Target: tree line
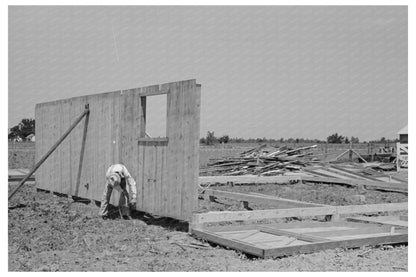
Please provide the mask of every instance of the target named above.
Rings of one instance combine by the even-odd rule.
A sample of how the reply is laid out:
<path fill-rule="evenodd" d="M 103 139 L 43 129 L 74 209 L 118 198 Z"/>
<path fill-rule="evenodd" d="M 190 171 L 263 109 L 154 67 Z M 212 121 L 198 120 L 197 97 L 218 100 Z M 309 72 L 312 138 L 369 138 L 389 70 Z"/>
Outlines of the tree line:
<path fill-rule="evenodd" d="M 200 144 L 211 145 L 225 143 L 223 144 L 230 143 L 317 143 L 346 144 L 352 143 L 355 144 L 360 142 L 359 138 L 353 136 L 349 137 L 336 133 L 329 135 L 326 140 L 313 139 L 303 138 L 282 138 L 278 139 L 270 138 L 247 138 L 249 139 L 241 138 L 232 138 L 228 135 L 223 135 L 216 138 L 214 131 L 208 131 L 206 137 L 200 138 Z M 13 139 L 24 140 L 31 134 L 35 134 L 35 119 L 30 118 L 26 118 L 21 120 L 18 124 L 9 129 L 8 138 L 9 140 Z M 393 143 L 398 142 L 398 139 L 387 139 L 383 137 L 377 140 L 365 141 L 361 143 Z"/>
<path fill-rule="evenodd" d="M 341 135 L 337 133 L 332 134 L 328 136 L 326 140 L 313 139 L 303 138 L 282 138 L 278 139 L 268 138 L 247 138 L 249 139 L 241 138 L 230 138 L 229 135 L 223 135 L 216 138 L 214 131 L 208 131 L 206 137 L 202 137 L 200 140 L 200 144 L 211 145 L 218 144 L 225 143 L 223 144 L 230 143 L 319 143 L 342 144 L 347 144 L 351 143 L 356 144 L 361 142 L 358 137 L 351 136 L 351 137 Z M 365 141 L 360 143 L 394 143 L 400 141 L 397 139 L 387 139 L 383 137 L 377 140 Z"/>
<path fill-rule="evenodd" d="M 26 119 L 22 119 L 18 124 L 9 129 L 8 135 L 8 139 L 11 140 L 17 140 L 21 141 L 26 139 L 28 135 L 35 134 L 35 119 L 27 118 Z"/>

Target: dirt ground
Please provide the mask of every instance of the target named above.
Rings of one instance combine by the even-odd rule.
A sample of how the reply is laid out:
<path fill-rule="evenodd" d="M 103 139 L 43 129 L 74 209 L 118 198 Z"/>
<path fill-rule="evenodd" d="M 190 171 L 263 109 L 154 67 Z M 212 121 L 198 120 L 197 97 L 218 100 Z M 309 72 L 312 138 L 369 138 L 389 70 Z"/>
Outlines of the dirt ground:
<path fill-rule="evenodd" d="M 233 250 L 199 240 L 188 235 L 188 227 L 187 223 L 167 218 L 155 218 L 148 214 L 134 212 L 132 220 L 124 220 L 117 218 L 103 221 L 98 215 L 98 203 L 92 202 L 70 201 L 64 197 L 36 190 L 34 182 L 26 184 L 9 202 L 8 217 L 8 271 L 285 271 L 408 271 L 408 245 L 383 246 L 360 249 L 337 249 L 273 259 L 258 259 Z M 238 192 L 254 192 L 286 198 L 324 204 L 337 205 L 398 202 L 407 201 L 407 196 L 402 194 L 357 189 L 339 186 L 312 184 L 289 184 L 285 185 L 267 184 L 268 185 L 220 186 L 214 188 Z M 29 149 L 9 149 L 9 168 L 30 168 L 34 162 L 34 151 Z M 200 199 L 198 208 L 201 213 L 210 210 L 238 210 L 242 207 L 237 201 L 220 199 L 216 203 Z M 205 164 L 212 157 L 217 156 L 218 152 L 201 150 L 201 163 Z M 250 204 L 250 208 L 257 209 L 274 208 L 270 206 Z M 9 191 L 15 187 L 18 183 L 9 183 Z M 402 178 L 407 178 L 407 173 L 400 173 Z"/>
<path fill-rule="evenodd" d="M 154 218 L 147 214 L 135 212 L 132 220 L 112 219 L 103 221 L 98 215 L 97 203 L 69 202 L 67 198 L 36 190 L 34 184 L 29 184 L 22 188 L 9 203 L 8 220 L 8 243 L 9 271 L 408 271 L 408 249 L 406 245 L 385 246 L 362 249 L 336 249 L 275 259 L 257 259 L 233 250 L 228 250 L 223 247 L 200 241 L 187 234 L 187 223 L 165 218 Z M 204 200 L 200 200 L 200 212 L 208 205 Z M 216 205 L 230 209 L 227 205 L 215 203 L 214 210 Z M 16 183 L 10 184 L 9 189 L 15 187 Z M 261 185 L 259 190 L 270 187 Z M 377 198 L 377 192 L 372 197 Z M 403 197 L 397 195 L 397 200 Z M 282 190 L 283 196 L 287 193 Z"/>

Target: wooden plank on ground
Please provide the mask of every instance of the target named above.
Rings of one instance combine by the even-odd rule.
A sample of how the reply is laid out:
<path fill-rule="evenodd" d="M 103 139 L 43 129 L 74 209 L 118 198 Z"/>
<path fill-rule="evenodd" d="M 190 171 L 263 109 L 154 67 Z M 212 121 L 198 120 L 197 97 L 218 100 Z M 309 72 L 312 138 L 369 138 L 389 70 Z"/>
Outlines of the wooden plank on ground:
<path fill-rule="evenodd" d="M 211 196 L 231 199 L 239 201 L 246 201 L 254 203 L 266 204 L 279 206 L 280 205 L 290 206 L 295 207 L 321 207 L 326 205 L 324 205 L 293 200 L 270 196 L 257 194 L 248 194 L 244 193 L 232 192 L 218 190 L 206 189 L 203 194 L 208 197 Z"/>
<path fill-rule="evenodd" d="M 237 221 L 244 221 L 279 218 L 292 217 L 305 217 L 325 215 L 342 214 L 352 214 L 369 213 L 391 211 L 400 211 L 408 209 L 408 202 L 403 203 L 374 204 L 368 205 L 335 206 L 333 206 L 302 208 L 280 209 L 257 210 L 253 211 L 233 211 L 211 212 L 198 214 L 194 214 L 193 219 L 193 224 L 200 224 L 212 222 Z"/>
<path fill-rule="evenodd" d="M 407 194 L 408 190 L 407 185 L 397 184 L 390 184 L 383 182 L 376 182 L 364 180 L 352 179 L 349 180 L 347 179 L 330 178 L 324 177 L 305 177 L 300 178 L 306 182 L 323 183 L 334 184 L 340 184 L 352 186 L 356 187 L 357 186 L 364 186 L 369 189 L 374 189 L 393 192 L 398 192 Z"/>

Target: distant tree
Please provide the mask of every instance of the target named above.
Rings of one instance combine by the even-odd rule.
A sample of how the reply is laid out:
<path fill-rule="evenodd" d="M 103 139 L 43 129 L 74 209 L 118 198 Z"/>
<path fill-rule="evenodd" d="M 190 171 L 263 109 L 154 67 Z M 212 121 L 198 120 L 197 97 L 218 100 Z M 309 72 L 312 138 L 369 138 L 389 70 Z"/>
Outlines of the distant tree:
<path fill-rule="evenodd" d="M 230 140 L 228 135 L 224 135 L 217 140 L 221 143 L 228 143 L 229 141 Z"/>
<path fill-rule="evenodd" d="M 27 137 L 27 136 L 31 134 L 35 134 L 35 120 L 33 119 L 22 119 L 20 123 L 10 129 L 8 136 L 9 139 L 19 138 L 23 139 Z"/>
<path fill-rule="evenodd" d="M 213 130 L 212 132 L 208 131 L 207 133 L 206 142 L 207 145 L 211 145 L 215 144 L 218 140 L 217 139 L 215 136 Z"/>
<path fill-rule="evenodd" d="M 380 142 L 381 143 L 386 143 L 386 138 L 385 137 L 381 137 Z"/>
<path fill-rule="evenodd" d="M 257 138 L 256 141 L 258 143 L 263 143 L 269 141 L 264 137 L 262 138 Z"/>
<path fill-rule="evenodd" d="M 327 142 L 330 143 L 343 143 L 344 141 L 344 136 L 340 135 L 337 134 L 339 133 L 334 133 L 336 134 L 333 134 L 327 137 Z"/>
<path fill-rule="evenodd" d="M 345 137 L 344 139 L 344 143 L 347 144 L 351 143 L 350 142 L 350 139 L 349 141 L 348 137 Z"/>
<path fill-rule="evenodd" d="M 359 138 L 357 137 L 351 136 L 351 139 L 350 139 L 352 143 L 357 144 L 355 143 L 359 143 Z"/>
<path fill-rule="evenodd" d="M 200 138 L 200 143 L 202 144 L 206 144 L 206 138 Z"/>

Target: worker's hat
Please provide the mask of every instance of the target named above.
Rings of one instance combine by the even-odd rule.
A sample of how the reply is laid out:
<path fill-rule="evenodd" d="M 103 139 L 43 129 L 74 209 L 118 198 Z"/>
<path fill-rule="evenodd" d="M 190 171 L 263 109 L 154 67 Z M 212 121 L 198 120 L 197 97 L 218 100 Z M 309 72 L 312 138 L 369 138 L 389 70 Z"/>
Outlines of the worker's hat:
<path fill-rule="evenodd" d="M 116 187 L 116 186 L 120 185 L 121 181 L 121 178 L 119 174 L 117 173 L 111 173 L 109 177 L 108 176 L 108 180 L 110 184 L 112 187 Z"/>
<path fill-rule="evenodd" d="M 121 178 L 125 178 L 125 177 L 122 171 L 115 171 L 115 173 L 117 173 Z"/>

